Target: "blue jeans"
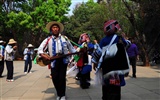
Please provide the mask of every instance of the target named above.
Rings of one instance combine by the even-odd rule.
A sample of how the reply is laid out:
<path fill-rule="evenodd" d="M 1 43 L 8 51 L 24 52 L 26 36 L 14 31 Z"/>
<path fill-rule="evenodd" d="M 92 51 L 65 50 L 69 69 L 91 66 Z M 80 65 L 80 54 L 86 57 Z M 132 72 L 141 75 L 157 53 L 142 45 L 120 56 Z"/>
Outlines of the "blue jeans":
<path fill-rule="evenodd" d="M 32 67 L 32 60 L 25 60 L 24 72 L 30 72 L 30 71 Z M 29 69 L 28 67 L 29 64 Z"/>

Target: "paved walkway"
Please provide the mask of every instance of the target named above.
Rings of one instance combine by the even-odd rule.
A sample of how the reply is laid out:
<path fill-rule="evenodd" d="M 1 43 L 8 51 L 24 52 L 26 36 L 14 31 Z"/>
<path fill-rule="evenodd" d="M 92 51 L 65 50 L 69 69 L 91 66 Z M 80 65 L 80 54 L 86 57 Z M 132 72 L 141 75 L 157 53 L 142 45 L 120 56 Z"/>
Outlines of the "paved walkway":
<path fill-rule="evenodd" d="M 56 96 L 55 91 L 55 87 L 54 89 L 51 79 L 47 76 L 51 73 L 50 72 L 47 67 L 41 67 L 37 65 L 33 64 L 32 73 L 26 75 L 23 73 L 24 63 L 23 61 L 15 61 L 14 64 L 14 77 L 15 81 L 13 82 L 6 82 L 6 66 L 3 73 L 4 78 L 0 78 L 0 100 L 55 100 Z M 127 85 L 124 87 L 122 87 L 122 99 L 120 100 L 160 100 L 160 69 L 159 71 L 160 66 L 156 66 L 148 67 L 137 66 L 137 78 L 135 79 L 136 78 L 127 77 L 126 80 Z M 66 94 L 67 100 L 101 100 L 101 86 L 96 86 L 92 84 L 90 87 L 90 89 L 86 89 L 84 90 L 80 88 L 77 81 L 71 77 L 67 77 L 67 87 Z M 93 72 L 91 76 L 93 80 L 94 74 L 94 73 Z"/>

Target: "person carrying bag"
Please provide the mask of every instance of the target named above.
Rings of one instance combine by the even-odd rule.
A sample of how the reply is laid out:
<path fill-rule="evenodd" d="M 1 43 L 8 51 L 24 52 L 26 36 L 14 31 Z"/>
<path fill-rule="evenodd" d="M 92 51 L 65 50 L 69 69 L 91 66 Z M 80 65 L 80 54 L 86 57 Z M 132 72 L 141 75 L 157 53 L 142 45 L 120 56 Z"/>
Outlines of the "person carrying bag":
<path fill-rule="evenodd" d="M 102 50 L 101 50 L 102 52 L 101 56 L 98 62 L 99 63 L 94 64 L 95 70 L 96 68 L 96 74 L 97 72 L 99 76 L 99 70 L 100 72 L 102 68 L 102 100 L 120 100 L 121 98 L 121 86 L 125 86 L 124 74 L 128 72 L 129 72 L 129 62 L 128 57 L 126 53 L 125 47 L 131 44 L 122 37 L 117 35 L 116 32 L 120 30 L 122 30 L 121 29 L 118 22 L 115 20 L 109 20 L 104 23 L 104 32 L 106 36 L 101 40 L 99 45 Z M 97 65 L 99 66 L 96 66 Z"/>

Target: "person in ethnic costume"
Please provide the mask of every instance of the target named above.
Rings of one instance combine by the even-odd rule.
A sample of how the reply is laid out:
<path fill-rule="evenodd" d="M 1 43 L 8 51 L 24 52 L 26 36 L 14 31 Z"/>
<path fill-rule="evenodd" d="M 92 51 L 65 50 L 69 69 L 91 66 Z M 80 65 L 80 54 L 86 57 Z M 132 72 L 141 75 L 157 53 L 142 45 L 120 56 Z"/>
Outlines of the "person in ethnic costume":
<path fill-rule="evenodd" d="M 61 34 L 61 33 L 64 29 L 64 28 L 63 24 L 55 21 L 51 21 L 53 22 L 49 22 L 46 26 L 46 28 L 52 35 L 44 40 L 43 41 L 40 45 L 38 49 L 38 55 L 48 60 L 51 60 L 51 57 L 59 56 L 64 55 L 70 53 L 68 52 L 72 53 L 76 52 L 76 51 L 70 42 L 67 38 L 67 37 Z M 69 62 L 69 60 L 68 56 L 66 57 L 64 57 L 56 59 L 52 61 L 51 62 L 51 75 L 52 81 L 56 90 L 57 94 L 57 100 L 66 100 L 66 92 L 65 94 L 66 88 L 66 74 L 67 66 Z M 46 49 L 49 54 L 49 56 L 46 56 L 44 51 L 45 51 Z"/>
<path fill-rule="evenodd" d="M 120 81 L 116 82 L 111 80 L 112 79 L 111 76 L 115 77 L 113 78 L 117 77 L 117 79 L 123 78 L 123 82 L 125 82 L 124 80 L 124 74 L 128 72 L 129 70 L 129 64 L 128 59 L 126 54 L 125 49 L 123 46 L 127 47 L 126 46 L 130 45 L 130 43 L 126 41 L 123 37 L 117 35 L 116 32 L 120 30 L 122 30 L 121 29 L 118 22 L 115 20 L 109 20 L 104 23 L 104 34 L 107 35 L 103 38 L 101 40 L 99 45 L 101 49 L 103 55 L 104 50 L 105 47 L 110 44 L 111 41 L 114 36 L 116 37 L 112 43 L 112 44 L 117 43 L 117 45 L 118 49 L 117 53 L 114 57 L 110 58 L 103 59 L 99 58 L 103 61 L 96 61 L 99 62 L 93 65 L 96 65 L 100 62 L 102 62 L 100 68 L 102 68 L 102 76 L 103 81 L 102 86 L 102 100 L 120 100 L 121 98 L 121 86 Z M 124 44 L 120 45 L 118 43 L 121 41 Z M 105 58 L 107 55 L 108 54 L 102 56 L 100 57 Z M 94 63 L 96 62 L 95 59 L 93 59 Z M 122 84 L 122 85 L 126 85 L 124 84 L 126 83 Z M 96 69 L 98 68 L 93 68 Z M 95 67 L 97 66 L 93 66 Z"/>
<path fill-rule="evenodd" d="M 82 49 L 80 51 L 82 50 L 83 52 L 84 53 L 80 54 L 80 58 L 77 63 L 77 67 L 80 69 L 80 73 L 79 71 L 78 75 L 80 82 L 80 86 L 82 89 L 86 89 L 89 88 L 90 84 L 89 80 L 90 81 L 91 80 L 90 73 L 92 69 L 91 56 L 92 53 L 94 48 L 94 43 L 93 45 L 90 41 L 90 37 L 89 34 L 85 33 L 81 34 L 78 42 L 81 46 L 82 44 Z"/>

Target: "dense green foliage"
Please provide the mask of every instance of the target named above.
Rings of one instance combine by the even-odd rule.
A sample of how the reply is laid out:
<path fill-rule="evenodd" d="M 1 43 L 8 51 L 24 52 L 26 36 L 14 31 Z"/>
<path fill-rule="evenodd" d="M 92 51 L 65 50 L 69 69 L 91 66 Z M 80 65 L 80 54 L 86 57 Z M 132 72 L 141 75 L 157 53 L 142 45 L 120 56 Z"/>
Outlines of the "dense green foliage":
<path fill-rule="evenodd" d="M 12 1 L 4 0 L 0 2 L 1 7 L 0 12 L 1 25 L 0 28 L 0 34 L 4 39 L 6 42 L 10 39 L 8 38 L 13 38 L 18 41 L 18 46 L 20 55 L 22 55 L 22 52 L 24 48 L 27 44 L 31 43 L 36 47 L 38 47 L 40 43 L 40 42 L 50 33 L 46 31 L 45 27 L 48 22 L 53 21 L 58 21 L 63 23 L 64 22 L 68 20 L 67 16 L 64 15 L 69 11 L 69 7 L 71 3 L 71 0 L 14 0 Z"/>
<path fill-rule="evenodd" d="M 67 32 L 69 36 L 78 38 L 79 35 L 85 32 L 91 35 L 92 40 L 95 39 L 100 40 L 103 36 L 104 38 L 103 29 L 103 25 L 104 21 L 111 19 L 116 19 L 121 25 L 122 28 L 123 26 L 123 32 L 127 33 L 125 34 L 130 34 L 131 30 L 131 25 L 127 18 L 124 16 L 129 12 L 126 12 L 126 9 L 123 3 L 119 0 L 113 0 L 115 1 L 109 4 L 107 4 L 104 2 L 98 4 L 94 2 L 92 1 L 94 0 L 90 0 L 86 3 L 84 3 L 77 5 L 78 6 L 74 9 L 73 14 L 70 18 L 69 22 L 66 25 L 66 32 Z"/>
<path fill-rule="evenodd" d="M 106 0 L 98 0 L 99 4 L 94 3 L 93 0 L 90 0 L 86 3 L 78 4 L 76 8 L 74 10 L 73 14 L 70 18 L 69 22 L 66 25 L 67 30 L 66 30 L 69 36 L 76 38 L 75 40 L 77 40 L 79 35 L 85 32 L 91 35 L 92 40 L 95 39 L 100 40 L 103 36 L 104 38 L 103 29 L 103 22 L 110 19 L 117 19 L 120 24 L 122 28 L 122 31 L 126 36 L 135 38 L 138 46 L 139 48 L 141 60 L 145 63 L 143 64 L 149 66 L 149 60 L 151 59 L 152 53 L 156 48 L 157 50 L 156 45 L 160 44 L 158 43 L 160 36 L 159 29 L 157 25 L 156 21 L 159 22 L 159 10 L 157 9 L 160 9 L 159 2 L 147 0 L 138 1 L 136 0 L 110 0 L 110 2 L 102 2 Z M 156 9 L 153 8 L 154 5 Z M 154 36 L 158 35 L 157 36 L 157 37 Z M 150 35 L 153 34 L 155 35 Z"/>

